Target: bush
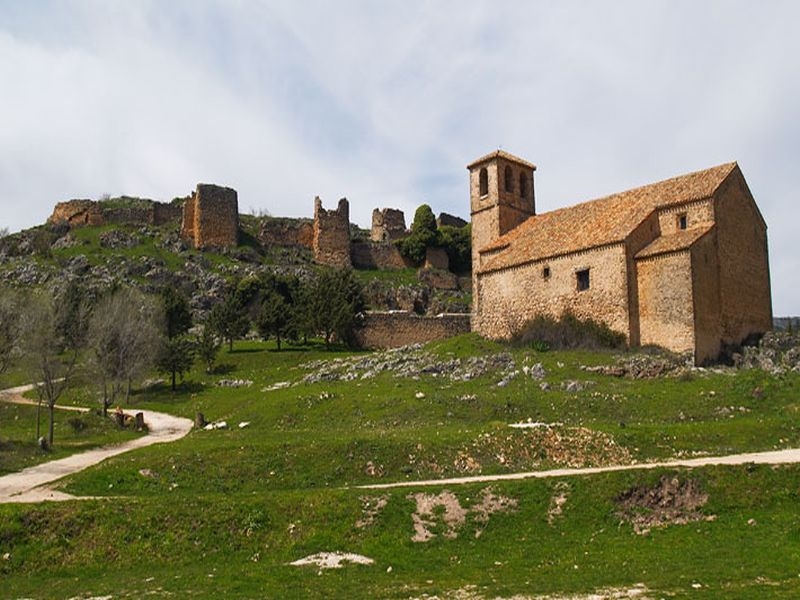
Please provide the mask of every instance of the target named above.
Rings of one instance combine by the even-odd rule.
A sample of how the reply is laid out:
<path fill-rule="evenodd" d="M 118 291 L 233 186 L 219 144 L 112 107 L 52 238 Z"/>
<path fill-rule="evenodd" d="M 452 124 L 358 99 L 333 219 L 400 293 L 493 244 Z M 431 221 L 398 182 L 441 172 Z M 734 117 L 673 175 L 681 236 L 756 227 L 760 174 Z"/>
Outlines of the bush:
<path fill-rule="evenodd" d="M 580 319 L 571 313 L 565 313 L 559 320 L 549 316 L 539 316 L 527 322 L 523 328 L 513 336 L 512 341 L 515 345 L 532 347 L 538 351 L 570 349 L 592 349 L 609 348 L 616 349 L 625 347 L 626 339 L 623 334 L 612 330 L 605 324 L 591 319 Z"/>

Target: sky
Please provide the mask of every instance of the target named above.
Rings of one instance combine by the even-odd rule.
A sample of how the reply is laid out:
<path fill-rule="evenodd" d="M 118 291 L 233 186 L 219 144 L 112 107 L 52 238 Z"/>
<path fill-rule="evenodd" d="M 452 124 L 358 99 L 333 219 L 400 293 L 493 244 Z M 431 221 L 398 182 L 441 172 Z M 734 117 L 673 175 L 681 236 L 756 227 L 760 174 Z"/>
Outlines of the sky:
<path fill-rule="evenodd" d="M 128 194 L 163 201 L 188 194 L 200 181 L 236 188 L 241 212 L 310 218 L 315 195 L 330 209 L 347 196 L 352 221 L 368 228 L 374 207 L 402 208 L 408 223 L 419 204 L 468 218 L 468 162 L 499 147 L 536 164 L 536 212 L 543 212 L 730 161 L 737 160 L 768 226 L 774 315 L 800 315 L 800 254 L 793 174 L 800 159 L 800 2 L 769 0 L 551 0 L 363 0 L 216 0 L 0 0 L 0 227 L 15 231 L 43 223 L 57 201 Z"/>

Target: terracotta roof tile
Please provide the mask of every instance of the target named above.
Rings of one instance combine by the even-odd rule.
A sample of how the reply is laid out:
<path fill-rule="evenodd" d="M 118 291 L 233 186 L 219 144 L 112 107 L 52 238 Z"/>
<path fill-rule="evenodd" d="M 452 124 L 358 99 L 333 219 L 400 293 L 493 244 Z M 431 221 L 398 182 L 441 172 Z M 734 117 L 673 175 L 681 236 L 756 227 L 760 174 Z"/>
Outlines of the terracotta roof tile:
<path fill-rule="evenodd" d="M 710 197 L 722 182 L 737 167 L 735 162 L 721 165 L 568 207 L 533 216 L 514 229 L 487 246 L 480 251 L 499 251 L 494 255 L 489 257 L 482 270 L 494 270 L 616 243 L 624 241 L 643 220 L 656 209 L 690 202 Z"/>
<path fill-rule="evenodd" d="M 687 249 L 715 226 L 712 223 L 707 225 L 685 230 L 680 230 L 672 234 L 660 236 L 642 250 L 636 254 L 635 258 L 640 259 L 682 250 Z"/>
<path fill-rule="evenodd" d="M 528 167 L 536 171 L 536 166 L 533 164 L 521 158 L 499 149 L 481 157 L 470 163 L 466 168 L 469 169 L 499 157 Z"/>

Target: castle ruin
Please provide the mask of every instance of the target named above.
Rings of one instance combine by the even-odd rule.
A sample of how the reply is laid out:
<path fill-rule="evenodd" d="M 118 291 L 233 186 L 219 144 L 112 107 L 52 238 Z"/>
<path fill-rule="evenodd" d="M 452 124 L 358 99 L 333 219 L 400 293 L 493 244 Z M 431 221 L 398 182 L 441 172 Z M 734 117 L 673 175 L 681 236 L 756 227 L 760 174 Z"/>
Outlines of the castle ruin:
<path fill-rule="evenodd" d="M 407 236 L 408 234 L 405 221 L 404 214 L 401 210 L 389 208 L 380 209 L 376 208 L 372 214 L 372 225 L 370 239 L 374 242 L 392 242 Z"/>
<path fill-rule="evenodd" d="M 230 188 L 209 184 L 198 184 L 195 193 L 183 204 L 183 216 L 180 234 L 182 239 L 198 249 L 235 247 L 238 242 L 238 232 L 239 228 L 237 192 Z"/>
<path fill-rule="evenodd" d="M 344 267 L 351 266 L 349 204 L 346 198 L 340 199 L 336 209 L 327 210 L 322 207 L 322 200 L 317 196 L 314 201 L 314 219 L 312 248 L 315 262 L 324 265 L 338 267 Z"/>

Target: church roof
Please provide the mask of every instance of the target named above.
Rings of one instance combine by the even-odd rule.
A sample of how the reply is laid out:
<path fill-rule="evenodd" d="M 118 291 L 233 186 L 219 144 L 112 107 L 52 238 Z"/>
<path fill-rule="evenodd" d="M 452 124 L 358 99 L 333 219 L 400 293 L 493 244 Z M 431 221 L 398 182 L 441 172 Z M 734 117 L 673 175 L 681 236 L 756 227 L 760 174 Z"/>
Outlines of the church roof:
<path fill-rule="evenodd" d="M 467 165 L 468 170 L 497 158 L 501 158 L 530 168 L 536 171 L 536 166 L 533 164 L 525 160 L 510 153 L 498 149 L 498 150 L 492 152 L 479 158 Z"/>
<path fill-rule="evenodd" d="M 480 252 L 492 252 L 481 270 L 490 271 L 622 242 L 656 209 L 709 198 L 738 165 L 734 162 L 695 172 L 568 207 L 532 216 L 517 227 L 484 248 Z"/>
<path fill-rule="evenodd" d="M 641 259 L 646 258 L 690 248 L 695 242 L 706 234 L 713 228 L 713 224 L 706 224 L 708 225 L 685 230 L 679 230 L 671 234 L 660 236 L 636 254 L 635 259 Z"/>

